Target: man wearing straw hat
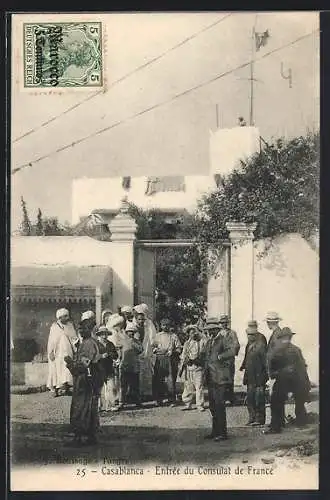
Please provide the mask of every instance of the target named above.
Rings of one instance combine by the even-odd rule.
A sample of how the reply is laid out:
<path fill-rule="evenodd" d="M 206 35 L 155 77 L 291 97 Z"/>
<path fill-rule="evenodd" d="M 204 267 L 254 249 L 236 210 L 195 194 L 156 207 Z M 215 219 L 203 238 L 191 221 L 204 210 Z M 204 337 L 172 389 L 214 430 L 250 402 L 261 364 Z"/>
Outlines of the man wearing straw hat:
<path fill-rule="evenodd" d="M 227 430 L 226 411 L 225 400 L 227 388 L 232 382 L 231 360 L 235 353 L 233 347 L 228 344 L 221 332 L 222 326 L 218 319 L 214 318 L 209 318 L 206 322 L 205 329 L 208 334 L 208 339 L 205 350 L 205 381 L 208 389 L 209 401 L 209 407 L 212 417 L 212 431 L 206 438 L 210 438 L 219 441 L 228 439 Z"/>
<path fill-rule="evenodd" d="M 126 338 L 122 348 L 120 364 L 120 388 L 121 386 L 119 401 L 119 406 L 121 409 L 128 400 L 128 399 L 138 407 L 141 407 L 139 384 L 139 379 L 140 363 L 139 356 L 143 350 L 142 344 L 138 337 L 138 331 L 136 325 L 131 322 L 128 322 L 125 332 Z"/>
<path fill-rule="evenodd" d="M 109 316 L 106 326 L 109 332 L 108 340 L 112 342 L 117 350 L 118 358 L 114 362 L 114 375 L 113 379 L 111 400 L 116 402 L 116 404 L 112 406 L 111 410 L 116 411 L 120 409 L 119 400 L 121 396 L 121 375 L 120 364 L 123 350 L 126 344 L 127 336 L 124 330 L 125 320 L 123 316 L 117 313 L 115 313 Z"/>
<path fill-rule="evenodd" d="M 99 362 L 103 375 L 104 380 L 101 391 L 99 405 L 100 411 L 109 411 L 115 403 L 114 396 L 115 392 L 114 371 L 114 360 L 118 360 L 118 353 L 113 343 L 107 339 L 110 333 L 106 326 L 102 325 L 97 328 L 96 333 L 99 351 L 101 358 Z"/>
<path fill-rule="evenodd" d="M 266 356 L 267 342 L 265 336 L 258 331 L 258 323 L 254 320 L 250 320 L 246 330 L 248 341 L 245 351 L 245 356 L 242 364 L 239 370 L 244 371 L 243 384 L 247 386 L 247 405 L 249 416 L 248 425 L 256 426 L 265 424 L 265 388 L 268 377 L 267 373 Z"/>
<path fill-rule="evenodd" d="M 275 348 L 277 343 L 278 343 L 278 338 L 281 331 L 281 329 L 279 325 L 279 323 L 282 319 L 278 314 L 278 313 L 273 311 L 269 311 L 266 316 L 266 322 L 268 327 L 271 332 L 271 335 L 268 342 L 268 347 L 267 351 L 270 352 Z"/>

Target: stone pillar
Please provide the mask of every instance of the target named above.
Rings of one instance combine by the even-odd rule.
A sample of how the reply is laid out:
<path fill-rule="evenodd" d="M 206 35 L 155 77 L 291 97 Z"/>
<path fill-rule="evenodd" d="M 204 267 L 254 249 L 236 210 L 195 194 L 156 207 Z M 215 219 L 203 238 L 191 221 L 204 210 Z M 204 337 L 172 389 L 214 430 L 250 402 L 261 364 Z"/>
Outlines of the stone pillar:
<path fill-rule="evenodd" d="M 250 224 L 235 222 L 227 222 L 226 226 L 229 232 L 229 236 L 231 244 L 231 267 L 230 271 L 231 293 L 231 309 L 230 307 L 231 328 L 236 331 L 241 347 L 238 357 L 236 359 L 236 369 L 235 384 L 242 384 L 242 372 L 238 371 L 243 358 L 247 340 L 245 331 L 249 320 L 254 319 L 254 249 L 253 240 L 256 227 L 256 223 Z"/>
<path fill-rule="evenodd" d="M 95 299 L 95 308 L 96 320 L 98 326 L 101 322 L 102 308 L 102 293 L 100 287 L 98 287 L 96 288 Z"/>
<path fill-rule="evenodd" d="M 218 255 L 210 250 L 210 259 L 207 289 L 207 309 L 209 317 L 218 317 L 222 314 L 230 314 L 229 307 L 230 302 L 229 299 L 229 248 L 225 248 L 221 249 Z"/>
<path fill-rule="evenodd" d="M 119 212 L 109 224 L 109 228 L 111 232 L 111 262 L 113 273 L 113 298 L 112 302 L 114 311 L 116 311 L 118 306 L 127 305 L 134 306 L 134 244 L 136 237 L 136 232 L 137 226 L 135 221 L 128 213 L 128 206 L 127 199 L 124 198 Z"/>

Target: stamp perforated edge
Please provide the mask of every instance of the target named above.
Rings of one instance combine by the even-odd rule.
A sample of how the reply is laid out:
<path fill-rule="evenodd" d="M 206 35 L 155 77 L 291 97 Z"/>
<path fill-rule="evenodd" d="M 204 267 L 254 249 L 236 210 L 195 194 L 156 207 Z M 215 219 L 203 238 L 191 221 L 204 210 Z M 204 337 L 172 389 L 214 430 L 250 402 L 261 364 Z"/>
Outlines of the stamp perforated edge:
<path fill-rule="evenodd" d="M 13 14 L 12 17 L 12 80 L 13 90 L 35 96 L 46 95 L 87 94 L 94 93 L 98 94 L 105 92 L 107 88 L 107 72 L 108 68 L 107 61 L 107 33 L 106 24 L 102 18 L 102 15 L 76 13 L 69 16 L 68 14 L 51 14 L 53 15 L 37 14 L 33 15 L 29 14 Z M 84 22 L 99 23 L 101 28 L 101 48 L 102 70 L 102 85 L 98 86 L 56 87 L 47 88 L 45 87 L 25 87 L 24 82 L 24 24 L 55 24 L 72 23 L 75 22 L 83 23 Z"/>

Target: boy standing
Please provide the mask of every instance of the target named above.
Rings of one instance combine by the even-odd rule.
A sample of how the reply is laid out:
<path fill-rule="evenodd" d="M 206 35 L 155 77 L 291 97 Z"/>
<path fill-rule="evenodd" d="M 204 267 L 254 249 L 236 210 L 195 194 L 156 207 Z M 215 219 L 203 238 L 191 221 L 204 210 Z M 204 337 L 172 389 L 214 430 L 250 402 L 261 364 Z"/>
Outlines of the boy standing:
<path fill-rule="evenodd" d="M 140 366 L 139 355 L 143 352 L 143 347 L 141 342 L 138 338 L 137 326 L 132 323 L 128 323 L 126 327 L 126 338 L 122 346 L 120 365 L 120 387 L 119 408 L 122 408 L 125 402 L 127 402 L 127 395 L 129 394 L 131 400 L 137 407 L 141 406 L 139 386 L 139 370 Z"/>
<path fill-rule="evenodd" d="M 205 411 L 204 404 L 204 389 L 203 384 L 205 356 L 205 351 L 206 337 L 200 333 L 196 325 L 188 325 L 186 331 L 189 336 L 188 340 L 184 343 L 181 361 L 180 376 L 184 375 L 184 390 L 182 396 L 182 400 L 185 404 L 185 406 L 182 410 L 184 411 L 192 409 L 192 405 L 194 394 L 196 398 L 196 406 L 199 411 Z"/>

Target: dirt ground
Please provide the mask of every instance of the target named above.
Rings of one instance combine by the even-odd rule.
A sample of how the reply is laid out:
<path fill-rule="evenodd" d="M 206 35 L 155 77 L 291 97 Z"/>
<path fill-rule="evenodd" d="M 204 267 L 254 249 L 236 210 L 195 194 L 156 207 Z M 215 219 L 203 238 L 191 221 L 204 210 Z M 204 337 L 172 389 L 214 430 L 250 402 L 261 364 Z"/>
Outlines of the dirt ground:
<path fill-rule="evenodd" d="M 222 462 L 259 463 L 268 464 L 287 461 L 288 467 L 301 468 L 318 463 L 318 426 L 317 422 L 302 429 L 288 427 L 279 435 L 264 435 L 261 428 L 246 428 L 247 410 L 244 406 L 227 407 L 228 428 L 230 440 L 219 443 L 203 439 L 210 430 L 210 415 L 208 410 L 203 413 L 196 411 L 182 412 L 180 406 L 174 408 L 166 407 L 156 408 L 146 403 L 142 409 L 126 409 L 120 412 L 101 416 L 101 428 L 98 445 L 80 448 L 79 457 L 88 457 L 89 462 L 99 463 L 106 456 L 114 457 L 119 461 L 127 461 L 139 463 L 152 462 L 163 464 L 182 464 L 186 463 L 211 464 Z M 49 392 L 25 395 L 11 395 L 11 458 L 13 467 L 25 464 L 45 464 L 75 457 L 78 450 L 70 445 L 71 436 L 68 424 L 71 397 L 65 396 L 54 399 Z M 318 414 L 318 402 L 312 402 L 307 405 L 308 412 Z M 294 414 L 292 405 L 287 405 L 286 414 Z M 269 408 L 267 408 L 267 424 L 269 421 Z"/>

